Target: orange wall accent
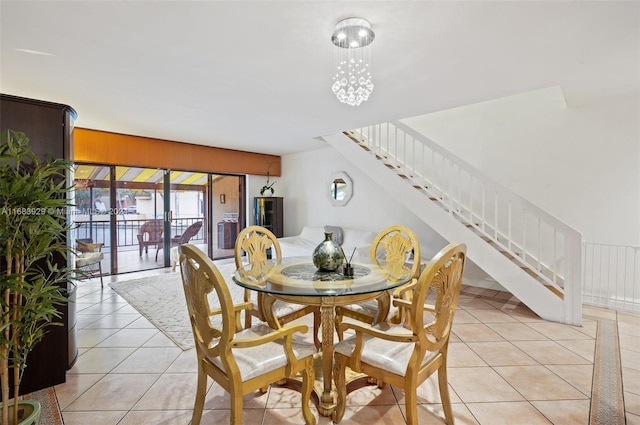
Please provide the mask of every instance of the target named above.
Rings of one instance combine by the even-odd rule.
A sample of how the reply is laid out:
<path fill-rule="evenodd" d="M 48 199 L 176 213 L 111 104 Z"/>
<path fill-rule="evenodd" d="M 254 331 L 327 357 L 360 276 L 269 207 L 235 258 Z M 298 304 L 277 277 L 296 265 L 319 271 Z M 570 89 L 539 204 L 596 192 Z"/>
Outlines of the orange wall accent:
<path fill-rule="evenodd" d="M 204 146 L 166 140 L 135 136 L 81 128 L 75 127 L 73 137 L 73 161 L 80 162 L 144 167 L 219 173 L 265 175 L 271 162 L 270 176 L 280 176 L 281 170 L 281 157 L 277 156 L 227 149 Z"/>

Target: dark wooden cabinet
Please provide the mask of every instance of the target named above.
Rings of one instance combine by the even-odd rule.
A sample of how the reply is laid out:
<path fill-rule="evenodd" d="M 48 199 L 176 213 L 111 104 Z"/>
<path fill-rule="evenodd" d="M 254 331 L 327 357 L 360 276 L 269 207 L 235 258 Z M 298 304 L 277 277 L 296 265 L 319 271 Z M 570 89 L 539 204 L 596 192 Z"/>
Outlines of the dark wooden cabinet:
<path fill-rule="evenodd" d="M 276 237 L 283 237 L 283 197 L 254 197 L 254 218 L 255 224 L 266 228 L 275 234 Z"/>
<path fill-rule="evenodd" d="M 9 129 L 24 132 L 30 140 L 31 147 L 41 158 L 50 155 L 55 158 L 73 159 L 72 150 L 73 129 L 76 113 L 70 106 L 19 97 L 4 94 L 0 94 L 0 130 L 3 132 Z M 62 317 L 62 326 L 50 326 L 44 338 L 29 355 L 21 386 L 21 393 L 25 394 L 65 382 L 65 373 L 77 356 L 75 303 L 71 302 L 59 307 Z M 75 299 L 75 286 L 66 283 L 69 299 Z M 58 258 L 59 265 L 65 265 L 65 258 Z"/>

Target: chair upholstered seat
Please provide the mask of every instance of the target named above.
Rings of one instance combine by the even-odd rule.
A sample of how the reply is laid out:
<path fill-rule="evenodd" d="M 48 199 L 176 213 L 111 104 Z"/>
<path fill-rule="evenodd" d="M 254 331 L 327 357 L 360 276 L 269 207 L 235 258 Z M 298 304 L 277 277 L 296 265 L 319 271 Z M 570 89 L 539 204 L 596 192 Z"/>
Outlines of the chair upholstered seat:
<path fill-rule="evenodd" d="M 377 316 L 379 311 L 379 303 L 375 300 L 368 300 L 355 304 L 351 304 L 348 306 L 350 310 L 356 314 L 366 315 L 373 318 Z M 393 306 L 390 306 L 388 317 L 394 317 L 398 309 Z M 349 320 L 349 316 L 345 315 L 344 320 Z"/>
<path fill-rule="evenodd" d="M 95 265 L 97 270 L 97 264 L 104 259 L 104 254 L 101 252 L 93 252 L 89 253 L 82 253 L 77 256 L 76 261 L 76 267 L 83 267 L 88 266 Z"/>
<path fill-rule="evenodd" d="M 280 300 L 276 300 L 272 306 L 274 313 L 275 317 L 284 317 L 288 315 L 299 311 L 303 306 L 296 304 L 294 304 Z"/>
<path fill-rule="evenodd" d="M 243 382 L 264 374 L 271 370 L 286 366 L 287 360 L 283 346 L 282 341 L 273 341 L 256 347 L 238 348 L 233 348 L 231 352 L 237 364 L 241 378 Z M 276 331 L 261 322 L 249 328 L 236 333 L 234 339 L 239 340 L 265 336 Z M 295 355 L 298 360 L 308 356 L 311 356 L 317 351 L 314 346 L 294 336 L 292 343 L 292 348 Z M 213 363 L 220 368 L 224 368 L 219 356 L 208 359 Z"/>
<path fill-rule="evenodd" d="M 398 342 L 391 344 L 387 341 L 364 334 L 364 345 L 360 357 L 361 361 L 378 368 L 383 369 L 400 376 L 404 377 L 408 367 L 415 345 L 413 342 L 404 343 Z M 412 335 L 412 331 L 405 328 L 401 325 L 395 325 L 387 323 L 378 323 L 371 328 L 394 334 L 400 334 Z M 354 351 L 356 340 L 356 336 L 347 338 L 335 345 L 334 351 L 342 354 L 348 356 Z M 421 365 L 422 366 L 426 364 L 436 356 L 439 352 L 427 352 Z"/>

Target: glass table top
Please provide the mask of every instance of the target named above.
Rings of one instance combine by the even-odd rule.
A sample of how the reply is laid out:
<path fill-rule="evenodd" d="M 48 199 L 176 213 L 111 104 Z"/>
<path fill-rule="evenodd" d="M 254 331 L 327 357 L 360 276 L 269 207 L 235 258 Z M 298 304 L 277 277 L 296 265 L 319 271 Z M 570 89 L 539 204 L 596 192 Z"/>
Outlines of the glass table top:
<path fill-rule="evenodd" d="M 412 277 L 409 267 L 401 266 L 392 268 L 386 267 L 384 263 L 377 265 L 370 263 L 352 263 L 354 271 L 353 276 L 344 276 L 342 267 L 335 271 L 319 271 L 310 259 L 298 257 L 282 258 L 281 264 L 270 260 L 261 263 L 247 264 L 234 272 L 233 279 L 240 286 L 253 290 L 279 295 L 330 296 L 355 295 L 382 291 L 395 288 L 410 281 Z"/>

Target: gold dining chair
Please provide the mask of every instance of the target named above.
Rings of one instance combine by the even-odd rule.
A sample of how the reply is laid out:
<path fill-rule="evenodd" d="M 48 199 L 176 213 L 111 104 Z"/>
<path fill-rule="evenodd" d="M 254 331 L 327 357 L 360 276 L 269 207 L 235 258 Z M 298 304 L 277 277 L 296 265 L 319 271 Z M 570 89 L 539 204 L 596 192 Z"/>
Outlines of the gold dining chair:
<path fill-rule="evenodd" d="M 198 366 L 197 392 L 192 417 L 192 425 L 200 425 L 207 388 L 207 382 L 209 376 L 230 394 L 231 406 L 230 424 L 242 425 L 243 396 L 259 389 L 264 389 L 272 382 L 302 374 L 302 412 L 306 425 L 315 425 L 316 420 L 309 406 L 315 375 L 313 368 L 313 356 L 316 351 L 314 346 L 298 339 L 295 334 L 304 333 L 309 329 L 305 324 L 288 325 L 276 330 L 270 328 L 264 324 L 259 324 L 247 329 L 241 329 L 241 312 L 252 308 L 251 302 L 234 305 L 226 282 L 213 262 L 194 245 L 184 244 L 178 248 L 180 256 L 179 260 L 184 292 L 196 347 Z"/>
<path fill-rule="evenodd" d="M 378 323 L 372 326 L 353 322 L 340 323 L 342 333 L 349 328 L 356 333 L 335 345 L 334 358 L 334 377 L 338 394 L 336 410 L 333 417 L 334 424 L 342 420 L 345 410 L 346 393 L 345 370 L 347 366 L 354 371 L 393 385 L 404 390 L 406 401 L 406 418 L 409 425 L 418 425 L 417 408 L 417 387 L 437 370 L 440 395 L 447 425 L 452 425 L 454 421 L 448 387 L 447 370 L 447 356 L 450 333 L 460 291 L 466 256 L 466 246 L 462 244 L 450 244 L 441 250 L 427 265 L 416 282 L 407 286 L 404 290 L 413 292 L 413 300 L 394 298 L 393 303 L 407 315 L 409 324 Z M 427 301 L 435 303 L 428 306 Z"/>
<path fill-rule="evenodd" d="M 243 251 L 246 255 L 247 262 L 251 264 L 258 264 L 266 261 L 270 249 L 272 259 L 279 264 L 282 259 L 281 249 L 276 236 L 269 230 L 261 226 L 249 226 L 242 230 L 237 237 L 234 250 L 236 268 L 243 267 Z M 320 342 L 318 338 L 318 332 L 320 325 L 320 315 L 319 308 L 315 306 L 306 306 L 287 302 L 276 299 L 273 304 L 273 316 L 277 321 L 273 326 L 278 327 L 309 314 L 313 314 L 313 336 L 316 347 L 320 348 Z M 244 296 L 244 302 L 251 302 L 253 306 L 252 310 L 247 310 L 245 320 L 245 327 L 251 327 L 252 316 L 262 321 L 268 321 L 264 311 L 265 299 L 271 295 L 245 289 Z"/>
<path fill-rule="evenodd" d="M 372 263 L 377 265 L 384 269 L 400 268 L 405 266 L 409 254 L 413 253 L 413 263 L 411 267 L 414 282 L 420 273 L 420 246 L 418 236 L 410 229 L 404 226 L 392 225 L 381 231 L 375 238 L 370 251 L 370 256 Z M 335 326 L 339 339 L 342 340 L 343 336 L 339 325 L 346 317 L 370 324 L 381 322 L 388 318 L 390 303 L 390 294 L 386 292 L 377 298 L 360 303 L 336 307 Z M 394 291 L 394 297 L 400 296 L 410 299 L 411 292 L 404 291 L 400 288 Z M 393 314 L 393 321 L 399 323 L 402 319 L 402 311 L 399 310 Z"/>

